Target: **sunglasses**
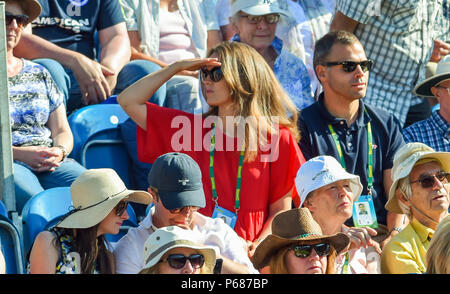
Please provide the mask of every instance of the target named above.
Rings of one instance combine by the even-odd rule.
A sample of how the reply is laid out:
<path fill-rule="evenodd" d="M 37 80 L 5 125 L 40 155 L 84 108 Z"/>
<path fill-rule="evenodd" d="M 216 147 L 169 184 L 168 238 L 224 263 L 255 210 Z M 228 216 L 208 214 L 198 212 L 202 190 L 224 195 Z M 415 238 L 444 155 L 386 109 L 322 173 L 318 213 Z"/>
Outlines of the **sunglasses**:
<path fill-rule="evenodd" d="M 239 15 L 242 18 L 247 18 L 247 22 L 250 24 L 256 24 L 260 23 L 263 18 L 265 19 L 266 23 L 271 24 L 275 24 L 279 22 L 280 16 L 279 14 L 273 14 L 254 16 L 256 15 L 241 15 L 243 14 Z"/>
<path fill-rule="evenodd" d="M 214 82 L 219 82 L 223 77 L 223 73 L 221 69 L 221 67 L 215 67 L 210 70 L 205 69 L 207 68 L 202 68 L 200 71 L 201 76 L 202 80 L 204 80 L 209 76 L 210 80 Z"/>
<path fill-rule="evenodd" d="M 175 269 L 180 269 L 184 267 L 186 263 L 188 259 L 193 268 L 197 269 L 202 267 L 205 261 L 204 256 L 201 254 L 193 254 L 187 257 L 182 254 L 172 254 L 167 257 L 166 261 L 168 262 L 169 266 Z"/>
<path fill-rule="evenodd" d="M 184 213 L 185 209 L 190 209 L 194 211 L 196 211 L 200 208 L 199 207 L 193 206 L 185 206 L 185 207 L 173 209 L 172 209 L 168 211 L 172 214 L 177 214 Z"/>
<path fill-rule="evenodd" d="M 450 173 L 442 172 L 439 173 L 435 175 L 421 176 L 418 180 L 410 182 L 411 184 L 414 183 L 419 182 L 423 188 L 428 188 L 432 187 L 435 183 L 435 178 L 439 180 L 442 183 L 448 183 L 450 180 Z"/>
<path fill-rule="evenodd" d="M 327 62 L 325 66 L 329 66 L 342 65 L 343 67 L 344 72 L 352 72 L 356 69 L 359 64 L 364 73 L 371 70 L 373 66 L 374 62 L 371 59 L 359 62 L 352 61 L 332 62 Z"/>
<path fill-rule="evenodd" d="M 122 201 L 118 203 L 115 208 L 115 212 L 117 216 L 121 217 L 126 210 L 127 210 L 129 202 L 125 201 Z"/>
<path fill-rule="evenodd" d="M 5 24 L 7 25 L 11 25 L 12 21 L 15 20 L 16 20 L 17 25 L 20 27 L 22 27 L 28 24 L 29 16 L 21 14 L 22 15 L 15 15 L 10 13 L 6 11 L 5 14 Z"/>
<path fill-rule="evenodd" d="M 290 249 L 294 251 L 295 256 L 301 258 L 305 258 L 309 257 L 313 249 L 314 249 L 318 256 L 328 256 L 330 253 L 330 244 L 320 243 L 319 244 L 309 245 L 295 245 Z"/>

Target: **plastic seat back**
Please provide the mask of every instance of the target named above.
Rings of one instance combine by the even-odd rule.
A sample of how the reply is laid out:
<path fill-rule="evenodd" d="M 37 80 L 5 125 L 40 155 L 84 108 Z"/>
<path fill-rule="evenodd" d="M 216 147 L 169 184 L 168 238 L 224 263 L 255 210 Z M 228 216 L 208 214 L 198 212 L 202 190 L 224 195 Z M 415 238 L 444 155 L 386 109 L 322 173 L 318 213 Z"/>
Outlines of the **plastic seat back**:
<path fill-rule="evenodd" d="M 130 167 L 131 163 L 124 143 L 120 134 L 119 125 L 129 118 L 119 104 L 98 104 L 84 107 L 71 114 L 68 119 L 74 138 L 74 145 L 73 150 L 69 157 L 73 158 L 85 167 L 89 169 L 96 168 L 111 168 L 115 170 L 122 179 L 127 187 L 130 185 Z"/>
<path fill-rule="evenodd" d="M 0 200 L 0 249 L 2 253 L 5 260 L 6 268 L 6 274 L 23 274 L 25 271 L 23 250 L 20 235 L 18 230 L 7 216 L 7 210 L 3 203 Z"/>
<path fill-rule="evenodd" d="M 70 192 L 70 187 L 59 187 L 48 189 L 36 195 L 27 201 L 22 211 L 23 234 L 24 244 L 24 252 L 28 254 L 36 237 L 40 232 L 45 230 L 50 225 L 55 223 L 60 217 L 69 212 L 72 206 L 72 202 Z"/>

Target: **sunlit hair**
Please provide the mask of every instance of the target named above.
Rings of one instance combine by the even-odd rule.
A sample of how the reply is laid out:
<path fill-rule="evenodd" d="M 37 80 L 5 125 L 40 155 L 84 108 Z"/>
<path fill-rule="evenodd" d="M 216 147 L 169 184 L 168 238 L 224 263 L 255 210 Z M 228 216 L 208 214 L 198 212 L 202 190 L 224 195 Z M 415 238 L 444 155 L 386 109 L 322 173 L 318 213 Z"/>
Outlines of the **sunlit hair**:
<path fill-rule="evenodd" d="M 219 60 L 222 64 L 221 68 L 233 102 L 235 106 L 235 116 L 247 120 L 246 122 L 240 120 L 239 123 L 245 123 L 245 161 L 251 161 L 255 160 L 258 153 L 258 147 L 267 145 L 267 134 L 278 134 L 278 126 L 276 123 L 289 129 L 297 142 L 300 138 L 300 134 L 297 128 L 297 109 L 278 81 L 271 68 L 260 54 L 250 46 L 241 42 L 223 42 L 209 52 L 208 56 L 217 54 Z M 213 115 L 218 116 L 218 106 L 211 106 L 205 117 Z"/>
<path fill-rule="evenodd" d="M 289 246 L 286 246 L 276 251 L 269 260 L 270 274 L 289 274 L 288 270 L 286 265 L 285 258 L 289 250 L 294 244 L 289 244 Z M 337 253 L 333 246 L 330 243 L 330 254 L 327 258 L 327 265 L 325 274 L 335 274 L 335 260 Z M 316 244 L 312 242 L 304 243 L 299 242 L 298 244 Z"/>
<path fill-rule="evenodd" d="M 427 268 L 426 273 L 431 274 L 450 274 L 450 215 L 442 220 L 437 227 L 429 246 L 426 255 L 426 260 Z"/>

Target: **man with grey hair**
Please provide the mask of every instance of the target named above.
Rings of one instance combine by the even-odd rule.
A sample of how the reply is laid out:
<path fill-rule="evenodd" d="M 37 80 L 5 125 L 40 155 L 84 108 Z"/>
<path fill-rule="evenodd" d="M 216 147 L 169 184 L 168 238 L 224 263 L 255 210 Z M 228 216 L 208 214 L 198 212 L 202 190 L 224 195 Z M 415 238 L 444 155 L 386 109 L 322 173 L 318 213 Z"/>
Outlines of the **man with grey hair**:
<path fill-rule="evenodd" d="M 411 222 L 384 247 L 382 254 L 381 269 L 384 274 L 424 273 L 426 269 L 426 253 L 435 230 L 439 222 L 448 215 L 450 186 L 449 182 L 450 176 L 450 152 L 436 152 L 425 144 L 419 143 L 408 143 L 396 153 L 392 173 L 393 183 L 390 190 L 389 199 L 386 205 L 387 210 L 394 213 L 402 213 L 408 215 Z"/>

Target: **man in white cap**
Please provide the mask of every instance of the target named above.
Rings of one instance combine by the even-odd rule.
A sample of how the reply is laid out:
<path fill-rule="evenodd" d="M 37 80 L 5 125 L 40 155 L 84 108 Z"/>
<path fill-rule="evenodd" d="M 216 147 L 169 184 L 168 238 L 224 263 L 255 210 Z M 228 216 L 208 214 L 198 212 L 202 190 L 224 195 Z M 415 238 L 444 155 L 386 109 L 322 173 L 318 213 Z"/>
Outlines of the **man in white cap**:
<path fill-rule="evenodd" d="M 433 112 L 430 118 L 418 122 L 402 130 L 405 142 L 420 142 L 425 144 L 437 151 L 441 151 L 450 152 L 450 55 L 447 55 L 438 63 L 435 75 L 423 81 L 414 89 L 414 93 L 418 96 L 425 97 L 435 97 L 440 104 L 440 109 Z"/>
<path fill-rule="evenodd" d="M 393 183 L 391 187 L 386 208 L 389 212 L 407 214 L 410 218 L 410 224 L 390 240 L 383 250 L 381 264 L 382 273 L 396 273 L 400 274 L 413 273 L 424 273 L 426 269 L 426 253 L 435 230 L 439 222 L 448 215 L 450 186 L 449 182 L 450 176 L 450 152 L 436 152 L 425 144 L 419 143 L 408 143 L 396 153 L 392 173 Z"/>
<path fill-rule="evenodd" d="M 214 246 L 219 263 L 214 273 L 233 274 L 257 273 L 248 256 L 245 243 L 230 226 L 224 223 L 222 219 L 212 219 L 197 212 L 198 208 L 203 208 L 206 204 L 202 181 L 201 170 L 197 163 L 189 155 L 174 152 L 161 155 L 153 164 L 148 177 L 149 187 L 148 191 L 154 198 L 154 206 L 137 228 L 131 228 L 125 236 L 120 239 L 115 248 L 114 253 L 116 260 L 116 272 L 120 274 L 136 274 L 145 267 L 144 252 L 144 245 L 147 238 L 159 228 L 170 226 L 177 226 L 194 231 L 202 237 L 200 241 L 205 245 Z"/>
<path fill-rule="evenodd" d="M 341 232 L 345 233 L 351 238 L 351 244 L 349 252 L 336 256 L 336 273 L 352 274 L 379 273 L 379 263 L 381 250 L 378 243 L 371 238 L 377 234 L 375 230 L 369 227 L 348 227 L 343 223 L 352 216 L 354 201 L 357 201 L 360 196 L 363 189 L 359 176 L 348 173 L 333 156 L 318 156 L 309 160 L 300 167 L 296 179 L 296 187 L 300 197 L 300 207 L 305 207 L 309 209 L 314 219 L 320 226 L 324 235 L 332 235 Z M 358 203 L 365 204 L 363 201 Z"/>

